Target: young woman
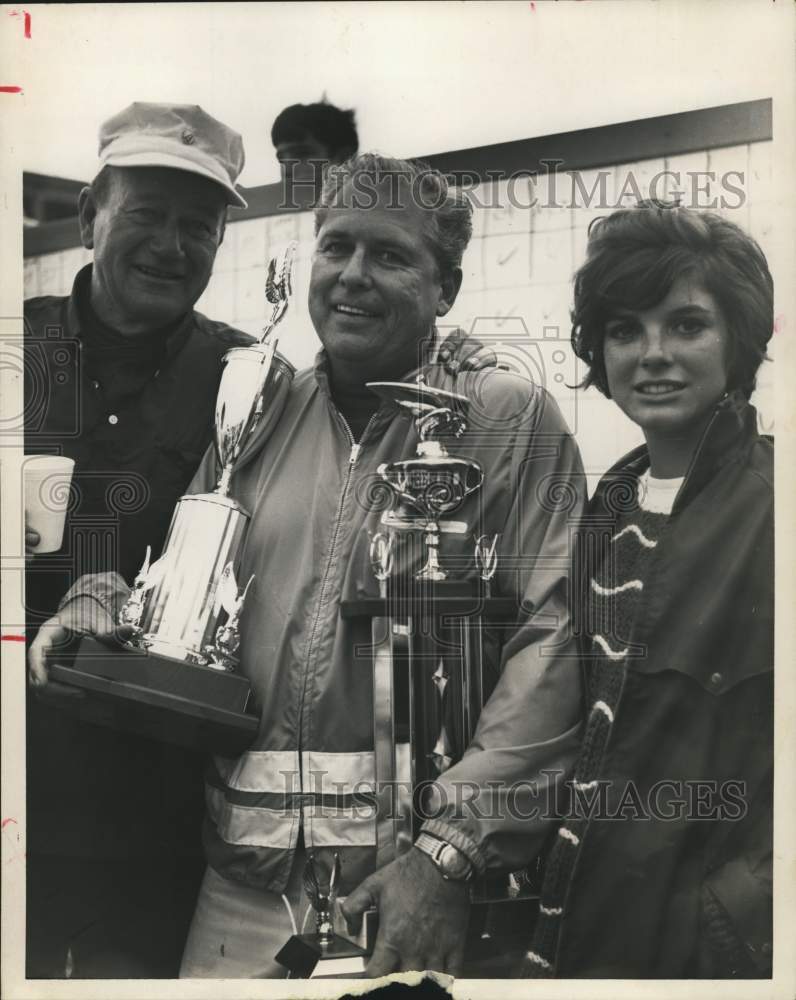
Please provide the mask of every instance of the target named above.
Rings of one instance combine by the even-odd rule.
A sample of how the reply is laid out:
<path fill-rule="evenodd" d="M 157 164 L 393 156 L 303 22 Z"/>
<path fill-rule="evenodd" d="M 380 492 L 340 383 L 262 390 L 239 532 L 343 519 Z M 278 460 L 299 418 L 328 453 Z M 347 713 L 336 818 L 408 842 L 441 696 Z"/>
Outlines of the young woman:
<path fill-rule="evenodd" d="M 576 274 L 572 340 L 575 352 L 589 366 L 585 385 L 594 385 L 642 429 L 646 443 L 617 462 L 598 485 L 580 540 L 578 567 L 588 718 L 583 747 L 573 778 L 571 801 L 547 864 L 538 923 L 527 963 L 528 975 L 569 977 L 765 977 L 771 975 L 771 893 L 773 726 L 773 444 L 758 434 L 756 412 L 748 401 L 773 328 L 773 282 L 760 247 L 735 225 L 716 215 L 646 202 L 598 221 L 590 233 L 586 262 Z"/>

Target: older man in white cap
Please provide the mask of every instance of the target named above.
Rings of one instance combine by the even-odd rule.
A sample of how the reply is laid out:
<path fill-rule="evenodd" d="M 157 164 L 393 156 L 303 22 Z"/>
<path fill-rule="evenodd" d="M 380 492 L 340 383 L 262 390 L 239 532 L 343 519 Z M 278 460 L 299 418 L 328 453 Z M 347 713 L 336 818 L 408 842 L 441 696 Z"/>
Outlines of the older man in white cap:
<path fill-rule="evenodd" d="M 35 556 L 28 565 L 26 599 L 29 638 L 52 613 L 71 583 L 83 573 L 117 569 L 129 580 L 140 564 L 146 547 L 161 548 L 176 499 L 183 493 L 211 437 L 213 412 L 223 355 L 230 347 L 251 342 L 250 336 L 193 311 L 207 285 L 224 232 L 228 206 L 246 206 L 234 185 L 245 161 L 241 135 L 194 105 L 133 103 L 99 129 L 99 175 L 78 197 L 82 245 L 93 250 L 93 263 L 77 273 L 70 297 L 40 297 L 26 303 L 26 453 L 59 453 L 75 459 L 75 501 L 59 554 Z M 194 864 L 199 865 L 198 822 L 202 807 L 200 777 L 191 758 L 109 731 L 72 724 L 62 713 L 36 700 L 28 712 L 28 976 L 168 975 L 176 973 L 185 921 L 190 914 Z"/>

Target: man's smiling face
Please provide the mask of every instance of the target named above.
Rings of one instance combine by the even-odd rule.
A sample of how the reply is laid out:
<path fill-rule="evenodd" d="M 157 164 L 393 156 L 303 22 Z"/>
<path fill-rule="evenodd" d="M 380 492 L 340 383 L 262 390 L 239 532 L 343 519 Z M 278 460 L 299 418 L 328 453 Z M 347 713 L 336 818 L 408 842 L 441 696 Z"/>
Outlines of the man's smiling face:
<path fill-rule="evenodd" d="M 399 378 L 420 364 L 420 344 L 431 336 L 436 318 L 447 313 L 455 299 L 461 274 L 443 276 L 427 239 L 425 212 L 412 202 L 393 208 L 385 195 L 372 207 L 330 207 L 318 234 L 310 281 L 309 306 L 312 321 L 331 362 L 333 375 L 359 379 Z"/>
<path fill-rule="evenodd" d="M 113 168 L 107 189 L 98 204 L 90 188 L 80 194 L 80 222 L 84 245 L 93 248 L 92 304 L 102 320 L 122 333 L 133 335 L 174 322 L 191 309 L 204 290 L 211 275 L 216 253 L 223 237 L 227 198 L 219 184 L 187 171 L 165 168 L 144 167 L 140 168 Z"/>

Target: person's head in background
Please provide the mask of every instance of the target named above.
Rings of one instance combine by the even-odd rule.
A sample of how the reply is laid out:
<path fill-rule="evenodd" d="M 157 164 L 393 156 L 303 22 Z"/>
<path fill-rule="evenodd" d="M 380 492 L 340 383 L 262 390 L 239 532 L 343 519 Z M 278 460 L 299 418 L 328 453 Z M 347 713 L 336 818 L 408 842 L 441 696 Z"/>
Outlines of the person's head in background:
<path fill-rule="evenodd" d="M 289 106 L 279 113 L 272 126 L 271 138 L 281 169 L 283 183 L 292 189 L 291 193 L 302 205 L 314 203 L 320 192 L 323 170 L 327 163 L 341 163 L 357 153 L 359 144 L 354 111 L 340 109 L 329 103 L 322 101 L 307 105 L 297 104 Z"/>
<path fill-rule="evenodd" d="M 773 329 L 773 283 L 765 257 L 757 243 L 733 223 L 715 213 L 695 211 L 672 203 L 647 201 L 595 221 L 590 229 L 586 261 L 575 275 L 572 341 L 574 352 L 589 367 L 583 386 L 593 385 L 642 428 L 650 453 L 653 474 L 665 478 L 683 475 L 718 402 L 733 392 L 749 399 Z"/>

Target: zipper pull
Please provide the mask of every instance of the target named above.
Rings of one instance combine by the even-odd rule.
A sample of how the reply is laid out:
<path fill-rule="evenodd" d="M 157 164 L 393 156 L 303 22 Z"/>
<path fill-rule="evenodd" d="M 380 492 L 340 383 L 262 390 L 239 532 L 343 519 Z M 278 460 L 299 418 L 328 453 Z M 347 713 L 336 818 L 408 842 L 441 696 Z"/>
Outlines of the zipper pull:
<path fill-rule="evenodd" d="M 354 465 L 358 457 L 361 447 L 360 443 L 353 443 L 351 449 L 349 461 L 349 465 Z"/>

